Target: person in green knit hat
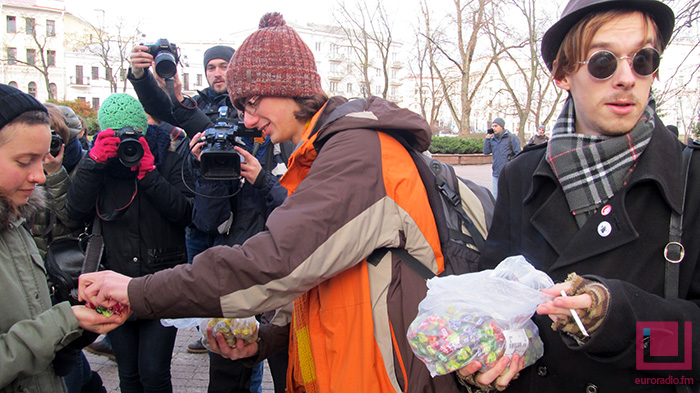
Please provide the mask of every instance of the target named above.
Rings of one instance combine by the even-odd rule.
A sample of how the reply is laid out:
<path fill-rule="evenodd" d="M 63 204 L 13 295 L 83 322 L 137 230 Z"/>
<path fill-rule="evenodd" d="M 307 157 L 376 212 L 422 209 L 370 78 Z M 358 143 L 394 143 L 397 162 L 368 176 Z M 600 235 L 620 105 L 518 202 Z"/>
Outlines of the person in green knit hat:
<path fill-rule="evenodd" d="M 95 215 L 105 242 L 103 266 L 131 277 L 137 277 L 169 268 L 188 261 L 185 246 L 185 227 L 191 223 L 193 197 L 183 181 L 182 166 L 183 157 L 171 149 L 170 135 L 157 126 L 148 126 L 146 113 L 138 100 L 127 94 L 113 94 L 105 100 L 98 113 L 98 119 L 101 129 L 90 152 L 81 160 L 66 199 L 66 213 L 73 219 L 92 223 Z M 170 365 L 177 329 L 170 327 L 163 327 L 158 320 L 133 319 L 108 334 L 118 367 L 121 392 L 172 392 Z M 189 181 L 189 173 L 184 173 L 184 181 Z"/>

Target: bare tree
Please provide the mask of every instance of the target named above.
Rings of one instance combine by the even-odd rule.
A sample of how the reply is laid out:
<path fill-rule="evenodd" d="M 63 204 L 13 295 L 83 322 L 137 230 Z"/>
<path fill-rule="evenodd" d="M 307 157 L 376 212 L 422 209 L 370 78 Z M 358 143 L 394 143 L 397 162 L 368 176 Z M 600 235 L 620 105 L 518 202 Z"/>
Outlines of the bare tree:
<path fill-rule="evenodd" d="M 676 22 L 672 37 L 666 49 L 663 62 L 667 65 L 671 62 L 672 71 L 666 71 L 660 75 L 662 88 L 655 88 L 654 92 L 658 103 L 657 110 L 662 118 L 667 111 L 675 108 L 678 119 L 665 119 L 666 124 L 678 123 L 679 130 L 690 130 L 696 122 L 700 111 L 698 100 L 700 93 L 700 29 L 697 25 L 700 21 L 700 4 L 695 0 L 675 0 L 668 3 L 673 9 L 676 16 Z"/>
<path fill-rule="evenodd" d="M 435 48 L 426 38 L 427 34 L 422 31 L 424 28 L 426 32 L 430 31 L 430 18 L 426 16 L 423 20 L 424 26 L 416 28 L 415 35 L 417 39 L 414 43 L 414 49 L 408 63 L 410 79 L 414 81 L 420 113 L 430 124 L 433 135 L 439 135 L 438 123 L 438 119 L 440 108 L 444 101 L 444 93 L 432 65 L 435 54 Z"/>
<path fill-rule="evenodd" d="M 69 38 L 73 42 L 74 49 L 83 50 L 98 57 L 102 65 L 105 69 L 111 92 L 115 93 L 120 90 L 125 93 L 127 86 L 127 81 L 125 77 L 129 66 L 129 56 L 131 51 L 140 38 L 139 28 L 127 25 L 124 19 L 120 18 L 115 25 L 108 29 L 103 20 L 99 26 L 88 22 L 89 27 L 79 34 Z M 119 84 L 121 80 L 121 87 Z"/>
<path fill-rule="evenodd" d="M 445 17 L 445 22 L 425 32 L 425 36 L 436 51 L 436 55 L 432 59 L 432 66 L 442 86 L 444 93 L 445 103 L 459 126 L 459 135 L 464 137 L 470 133 L 471 129 L 470 120 L 472 108 L 472 101 L 493 61 L 486 61 L 478 71 L 473 72 L 472 68 L 478 39 L 481 35 L 488 19 L 485 8 L 494 0 L 453 0 L 454 12 Z M 421 7 L 424 19 L 430 17 L 428 5 L 426 0 L 422 0 Z"/>
<path fill-rule="evenodd" d="M 347 39 L 347 43 L 350 47 L 356 59 L 355 65 L 360 71 L 363 89 L 361 94 L 365 97 L 372 95 L 373 69 L 379 69 L 382 77 L 382 87 L 381 96 L 386 99 L 389 93 L 390 81 L 390 59 L 395 42 L 392 33 L 392 21 L 382 3 L 378 0 L 374 3 L 369 3 L 365 0 L 358 0 L 350 6 L 341 1 L 337 3 L 337 9 L 333 16 Z M 375 62 L 375 52 L 378 58 Z"/>
<path fill-rule="evenodd" d="M 525 131 L 529 118 L 534 117 L 535 126 L 546 123 L 556 114 L 563 91 L 556 88 L 553 79 L 542 60 L 539 51 L 539 44 L 546 23 L 551 20 L 552 14 L 538 9 L 536 0 L 507 0 L 493 7 L 493 17 L 487 28 L 495 67 L 500 77 L 498 83 L 503 85 L 502 91 L 509 96 L 509 108 L 515 109 L 513 114 L 519 118 L 518 135 L 521 141 L 525 141 Z M 508 19 L 508 23 L 502 22 Z"/>

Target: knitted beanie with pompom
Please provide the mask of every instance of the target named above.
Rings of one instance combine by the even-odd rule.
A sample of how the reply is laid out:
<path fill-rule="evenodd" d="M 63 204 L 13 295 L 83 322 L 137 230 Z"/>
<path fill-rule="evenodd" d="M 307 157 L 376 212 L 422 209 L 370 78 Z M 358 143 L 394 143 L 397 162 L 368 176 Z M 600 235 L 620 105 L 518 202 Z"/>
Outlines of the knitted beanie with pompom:
<path fill-rule="evenodd" d="M 227 70 L 227 88 L 232 101 L 255 96 L 288 97 L 309 97 L 322 91 L 320 75 L 318 74 L 314 57 L 311 51 L 294 29 L 288 25 L 280 13 L 266 13 L 261 19 L 258 30 L 251 34 L 234 54 Z"/>

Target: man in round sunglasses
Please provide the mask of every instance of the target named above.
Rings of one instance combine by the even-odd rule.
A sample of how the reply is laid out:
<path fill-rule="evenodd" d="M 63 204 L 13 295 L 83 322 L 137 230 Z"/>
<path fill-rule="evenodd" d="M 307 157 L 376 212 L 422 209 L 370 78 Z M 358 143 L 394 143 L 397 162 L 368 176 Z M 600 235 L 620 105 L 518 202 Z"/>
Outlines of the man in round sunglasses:
<path fill-rule="evenodd" d="M 544 344 L 544 356 L 512 380 L 504 373 L 495 379 L 493 374 L 458 372 L 474 386 L 508 387 L 507 392 L 676 392 L 676 386 L 652 384 L 660 377 L 670 378 L 676 385 L 688 384 L 688 378 L 700 381 L 700 351 L 695 343 L 700 342 L 700 245 L 695 238 L 700 228 L 700 220 L 691 219 L 700 214 L 700 156 L 691 160 L 690 173 L 684 200 L 682 169 L 683 146 L 667 129 L 656 114 L 656 102 L 650 88 L 657 75 L 661 55 L 672 34 L 675 19 L 671 8 L 657 0 L 570 0 L 561 17 L 543 36 L 542 55 L 558 86 L 570 93 L 554 126 L 550 142 L 526 150 L 499 175 L 499 195 L 486 246 L 479 261 L 488 270 L 510 255 L 524 255 L 534 266 L 550 275 L 558 284 L 546 291 L 553 299 L 540 305 L 534 317 Z M 681 243 L 686 249 L 678 277 L 666 276 L 666 255 L 672 212 L 680 213 L 685 200 Z M 658 358 L 660 334 L 652 327 L 644 340 L 643 329 L 648 321 L 675 321 L 679 328 L 669 332 L 680 356 Z M 692 323 L 692 332 L 682 329 L 686 320 Z M 662 371 L 653 361 L 672 365 Z M 572 318 L 572 309 L 581 319 L 580 325 Z M 680 392 L 698 387 L 678 386 Z M 693 368 L 683 366 L 691 359 Z"/>

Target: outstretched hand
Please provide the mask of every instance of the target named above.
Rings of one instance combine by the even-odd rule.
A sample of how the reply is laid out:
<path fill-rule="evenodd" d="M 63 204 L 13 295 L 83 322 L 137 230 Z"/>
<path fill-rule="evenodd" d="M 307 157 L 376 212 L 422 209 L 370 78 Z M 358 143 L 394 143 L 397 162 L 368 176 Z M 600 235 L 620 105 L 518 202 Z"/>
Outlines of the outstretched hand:
<path fill-rule="evenodd" d="M 91 273 L 82 274 L 79 278 L 78 297 L 79 301 L 86 301 L 91 303 L 96 306 L 102 306 L 108 308 L 113 307 L 118 304 L 125 306 L 130 310 L 130 304 L 128 296 L 128 285 L 132 278 L 109 270 L 108 270 Z"/>

